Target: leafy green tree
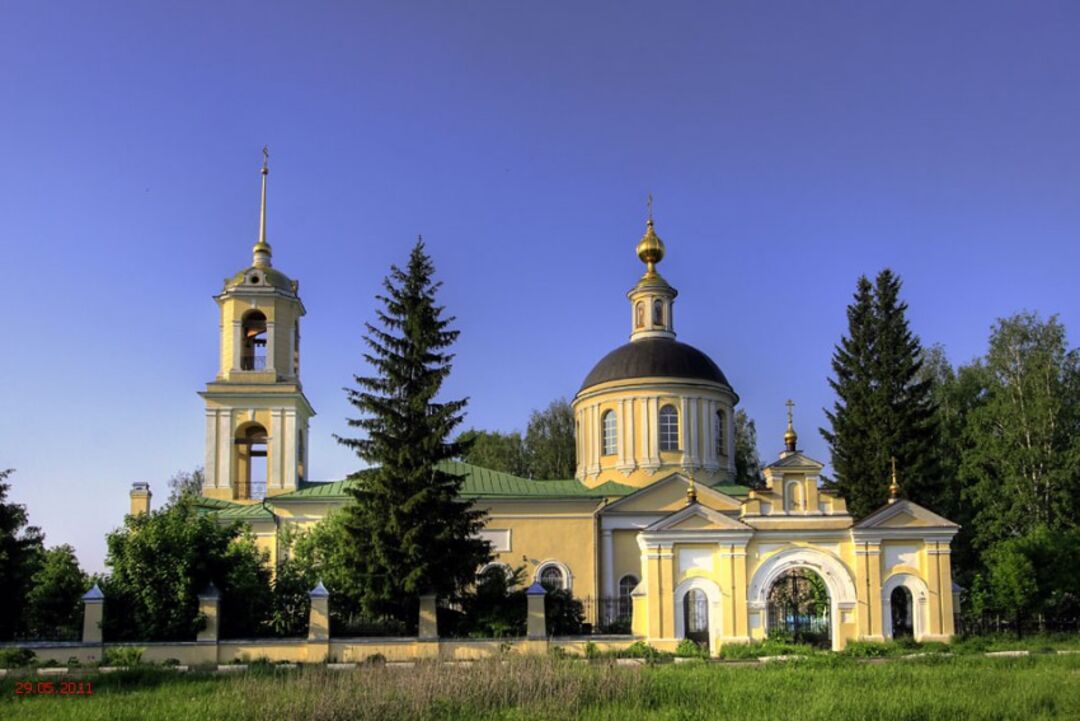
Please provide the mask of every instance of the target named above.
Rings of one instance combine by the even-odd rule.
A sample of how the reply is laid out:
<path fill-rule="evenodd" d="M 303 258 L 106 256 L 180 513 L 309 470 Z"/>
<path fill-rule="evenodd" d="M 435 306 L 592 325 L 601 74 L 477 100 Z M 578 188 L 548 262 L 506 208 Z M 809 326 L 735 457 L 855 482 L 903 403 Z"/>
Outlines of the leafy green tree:
<path fill-rule="evenodd" d="M 200 466 L 189 472 L 185 471 L 177 471 L 167 482 L 170 493 L 167 503 L 172 504 L 176 503 L 180 498 L 189 496 L 196 497 L 201 496 L 204 479 L 204 467 Z"/>
<path fill-rule="evenodd" d="M 735 411 L 734 418 L 735 450 L 735 483 L 759 489 L 764 484 L 757 444 L 756 424 L 743 409 Z"/>
<path fill-rule="evenodd" d="M 490 544 L 477 538 L 484 514 L 460 497 L 464 477 L 439 470 L 438 462 L 464 456 L 469 449 L 462 443 L 447 440 L 461 421 L 467 400 L 436 401 L 442 384 L 451 371 L 453 354 L 447 351 L 458 336 L 435 297 L 440 284 L 433 280 L 434 266 L 421 241 L 416 242 L 404 271 L 394 265 L 384 282 L 385 294 L 376 297 L 385 307 L 376 313 L 382 328 L 367 323 L 365 340 L 370 350 L 364 357 L 376 374 L 355 377 L 358 389 L 346 389 L 349 401 L 362 415 L 347 422 L 365 433 L 362 438 L 336 438 L 374 467 L 355 476 L 356 484 L 349 490 L 355 502 L 347 504 L 345 526 L 350 538 L 350 560 L 365 613 L 378 617 L 389 616 L 414 625 L 419 594 L 431 592 L 453 599 L 474 581 L 476 569 L 490 557 Z"/>
<path fill-rule="evenodd" d="M 14 470 L 0 470 L 0 590 L 0 640 L 12 640 L 18 631 L 26 612 L 26 599 L 32 585 L 32 578 L 41 566 L 43 554 L 43 535 L 38 527 L 28 526 L 28 515 L 24 506 L 6 501 L 11 486 L 6 481 Z"/>
<path fill-rule="evenodd" d="M 522 436 L 517 432 L 504 433 L 471 429 L 458 436 L 457 442 L 468 446 L 468 451 L 461 457 L 464 462 L 485 468 L 524 477 L 529 473 L 529 461 Z"/>
<path fill-rule="evenodd" d="M 347 629 L 353 626 L 350 620 L 360 614 L 362 588 L 350 564 L 350 537 L 345 527 L 346 515 L 341 512 L 333 512 L 310 528 L 282 528 L 281 557 L 275 574 L 273 607 L 271 627 L 276 634 L 286 636 L 306 634 L 310 604 L 309 592 L 321 581 L 330 592 L 330 612 L 332 629 Z"/>
<path fill-rule="evenodd" d="M 564 398 L 553 400 L 544 411 L 533 411 L 529 421 L 524 440 L 528 477 L 538 479 L 570 479 L 574 477 L 576 460 L 575 429 L 575 420 L 570 403 Z"/>
<path fill-rule="evenodd" d="M 106 596 L 104 628 L 107 638 L 114 640 L 191 640 L 205 624 L 198 611 L 197 595 L 212 582 L 221 593 L 221 631 L 224 636 L 257 635 L 264 627 L 271 605 L 270 573 L 266 553 L 258 550 L 250 530 L 240 523 L 223 525 L 213 515 L 201 512 L 189 501 L 182 499 L 175 504 L 150 513 L 127 516 L 123 527 L 107 535 L 106 566 L 111 570 L 102 587 Z"/>
<path fill-rule="evenodd" d="M 83 612 L 81 598 L 90 586 L 88 576 L 80 567 L 74 549 L 69 545 L 61 545 L 44 551 L 41 565 L 32 577 L 26 605 L 25 634 L 31 638 L 40 639 L 73 640 L 79 638 L 82 625 Z"/>
<path fill-rule="evenodd" d="M 826 412 L 831 428 L 820 430 L 831 449 L 834 477 L 828 485 L 847 499 L 848 507 L 856 517 L 864 516 L 883 504 L 888 496 L 890 457 L 895 456 L 903 470 L 904 495 L 933 509 L 942 492 L 939 479 L 936 418 L 931 381 L 921 379 L 921 344 L 910 330 L 906 316 L 907 304 L 899 299 L 901 280 L 888 269 L 884 269 L 873 284 L 864 276 L 859 279 L 853 303 L 848 308 L 848 333 L 835 348 L 832 364 L 835 377 L 828 380 L 838 397 L 832 411 Z"/>
<path fill-rule="evenodd" d="M 968 416 L 964 435 L 968 445 L 960 469 L 968 485 L 965 498 L 975 507 L 975 543 L 984 550 L 1001 540 L 1018 537 L 1041 525 L 1055 531 L 1076 526 L 1080 503 L 1080 352 L 1067 347 L 1065 327 L 1054 316 L 1045 322 L 1034 313 L 1023 313 L 998 321 L 992 332 L 987 356 L 977 367 L 985 387 L 979 404 Z"/>

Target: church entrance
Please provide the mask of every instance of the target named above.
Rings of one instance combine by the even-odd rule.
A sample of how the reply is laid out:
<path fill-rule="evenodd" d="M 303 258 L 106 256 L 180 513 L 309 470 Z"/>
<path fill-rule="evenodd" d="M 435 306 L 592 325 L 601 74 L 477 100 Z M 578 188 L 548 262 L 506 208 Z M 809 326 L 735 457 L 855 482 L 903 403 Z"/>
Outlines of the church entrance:
<path fill-rule="evenodd" d="M 890 596 L 892 631 L 892 638 L 914 637 L 913 619 L 913 605 L 911 592 L 905 586 L 899 586 L 892 591 Z"/>
<path fill-rule="evenodd" d="M 778 577 L 769 590 L 767 600 L 767 627 L 770 637 L 778 637 L 825 648 L 831 647 L 830 604 L 828 588 L 821 577 L 809 569 L 797 568 L 785 572 Z"/>
<path fill-rule="evenodd" d="M 709 604 L 707 596 L 703 590 L 695 588 L 688 591 L 683 598 L 684 610 L 683 616 L 685 625 L 684 632 L 684 637 L 691 640 L 700 645 L 709 646 Z"/>

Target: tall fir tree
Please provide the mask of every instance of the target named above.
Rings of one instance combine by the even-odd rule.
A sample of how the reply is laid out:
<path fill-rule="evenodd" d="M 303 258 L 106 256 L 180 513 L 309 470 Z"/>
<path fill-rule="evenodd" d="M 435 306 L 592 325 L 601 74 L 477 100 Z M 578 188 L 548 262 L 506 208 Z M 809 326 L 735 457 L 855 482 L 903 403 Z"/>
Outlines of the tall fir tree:
<path fill-rule="evenodd" d="M 4 589 L 0 596 L 0 640 L 7 641 L 13 639 L 19 630 L 26 610 L 27 596 L 31 589 L 33 575 L 40 569 L 44 554 L 44 536 L 38 527 L 28 525 L 28 516 L 25 506 L 6 500 L 11 485 L 5 481 L 15 471 L 8 469 L 0 471 L 0 588 Z"/>
<path fill-rule="evenodd" d="M 430 593 L 453 599 L 475 580 L 476 569 L 490 558 L 490 545 L 476 537 L 483 524 L 483 514 L 460 497 L 464 478 L 441 469 L 440 462 L 466 455 L 467 442 L 449 440 L 451 432 L 461 423 L 467 399 L 438 402 L 437 396 L 452 367 L 453 353 L 446 352 L 460 333 L 449 328 L 454 317 L 444 317 L 444 307 L 436 304 L 436 294 L 442 283 L 433 281 L 434 266 L 421 239 L 415 243 L 404 271 L 394 265 L 384 282 L 385 294 L 376 297 L 383 306 L 376 314 L 382 329 L 367 323 L 365 339 L 370 351 L 363 356 L 376 372 L 371 376 L 354 376 L 358 389 L 346 388 L 349 401 L 362 415 L 347 422 L 366 434 L 358 438 L 335 437 L 373 467 L 354 475 L 353 502 L 346 506 L 344 524 L 351 540 L 349 564 L 356 576 L 363 612 L 414 624 L 419 594 Z"/>
<path fill-rule="evenodd" d="M 859 278 L 853 303 L 848 308 L 849 336 L 842 338 L 834 353 L 832 364 L 835 377 L 828 380 L 838 397 L 832 411 L 825 411 L 832 428 L 820 431 L 830 446 L 834 475 L 828 485 L 846 498 L 850 510 L 857 517 L 864 516 L 886 502 L 890 477 L 890 458 L 895 456 L 902 473 L 903 495 L 930 508 L 936 507 L 942 488 L 938 467 L 939 437 L 932 381 L 921 376 L 922 348 L 918 338 L 911 332 L 906 315 L 907 304 L 900 299 L 901 280 L 890 269 L 881 270 L 873 286 L 865 276 Z"/>

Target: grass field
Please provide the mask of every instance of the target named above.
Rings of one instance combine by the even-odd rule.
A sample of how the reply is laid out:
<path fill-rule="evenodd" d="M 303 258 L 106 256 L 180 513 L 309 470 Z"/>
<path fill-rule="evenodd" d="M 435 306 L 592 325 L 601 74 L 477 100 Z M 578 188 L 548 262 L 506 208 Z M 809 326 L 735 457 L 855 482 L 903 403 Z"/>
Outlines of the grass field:
<path fill-rule="evenodd" d="M 755 666 L 709 663 L 631 667 L 556 660 L 541 657 L 485 662 L 468 668 L 426 663 L 412 668 L 363 667 L 354 671 L 331 671 L 319 666 L 290 671 L 262 670 L 226 676 L 144 669 L 93 678 L 93 696 L 16 696 L 16 679 L 2 680 L 1 719 L 91 720 L 224 719 L 346 720 L 449 719 L 586 719 L 620 721 L 627 719 L 717 719 L 837 721 L 873 719 L 882 721 L 1080 719 L 1080 655 L 1015 658 L 935 657 L 867 664 L 841 656 Z"/>

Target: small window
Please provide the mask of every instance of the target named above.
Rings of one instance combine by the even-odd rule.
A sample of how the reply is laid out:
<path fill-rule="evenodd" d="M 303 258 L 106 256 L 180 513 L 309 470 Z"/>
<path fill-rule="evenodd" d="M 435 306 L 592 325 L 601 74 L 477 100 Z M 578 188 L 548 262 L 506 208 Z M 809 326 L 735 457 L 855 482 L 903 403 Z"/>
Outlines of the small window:
<path fill-rule="evenodd" d="M 548 590 L 566 590 L 566 577 L 562 570 L 559 566 L 551 564 L 544 567 L 541 572 L 539 580 L 542 586 Z"/>
<path fill-rule="evenodd" d="M 727 441 L 725 433 L 725 415 L 723 411 L 717 411 L 715 417 L 715 427 L 716 451 L 719 456 L 727 456 Z"/>
<path fill-rule="evenodd" d="M 661 451 L 674 451 L 679 449 L 679 432 L 678 413 L 674 406 L 670 405 L 664 405 L 659 412 L 659 421 L 658 425 L 659 435 L 659 445 Z"/>
<path fill-rule="evenodd" d="M 645 310 L 644 303 L 639 301 L 635 306 L 635 328 L 643 328 L 645 323 Z"/>
<path fill-rule="evenodd" d="M 653 325 L 661 327 L 664 325 L 663 320 L 663 304 L 661 300 L 658 299 L 653 302 Z"/>
<path fill-rule="evenodd" d="M 602 443 L 603 455 L 613 455 L 617 453 L 617 423 L 615 413 L 609 410 L 604 413 L 602 417 Z"/>

